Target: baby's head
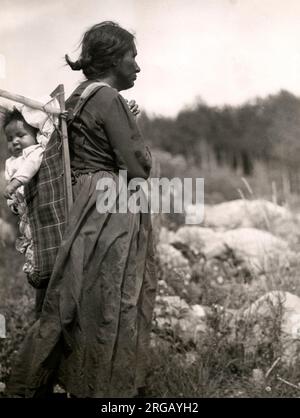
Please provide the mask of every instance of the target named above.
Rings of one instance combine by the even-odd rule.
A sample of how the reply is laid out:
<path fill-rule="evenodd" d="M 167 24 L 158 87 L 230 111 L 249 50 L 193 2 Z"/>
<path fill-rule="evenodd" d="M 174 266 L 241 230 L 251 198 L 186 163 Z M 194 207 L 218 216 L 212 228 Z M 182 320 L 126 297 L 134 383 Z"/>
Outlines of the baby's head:
<path fill-rule="evenodd" d="M 37 143 L 36 137 L 38 130 L 27 123 L 19 110 L 13 107 L 13 110 L 9 110 L 5 115 L 4 119 L 3 126 L 7 140 L 8 146 L 8 150 L 12 156 L 17 157 L 22 154 L 22 150 L 28 147 Z"/>

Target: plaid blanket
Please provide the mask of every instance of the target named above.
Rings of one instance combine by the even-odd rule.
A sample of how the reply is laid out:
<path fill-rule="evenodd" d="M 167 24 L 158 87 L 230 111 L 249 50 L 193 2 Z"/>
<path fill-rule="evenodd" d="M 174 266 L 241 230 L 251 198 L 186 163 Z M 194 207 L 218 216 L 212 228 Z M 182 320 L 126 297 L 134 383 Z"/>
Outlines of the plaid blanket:
<path fill-rule="evenodd" d="M 59 131 L 56 129 L 53 133 L 46 147 L 40 169 L 33 179 L 24 187 L 24 192 L 26 201 L 28 208 L 28 216 L 33 240 L 34 262 L 34 271 L 28 278 L 29 283 L 36 288 L 42 288 L 46 287 L 52 272 L 58 249 L 59 249 L 66 224 L 65 197 L 63 175 L 64 175 L 62 151 L 62 143 Z"/>
<path fill-rule="evenodd" d="M 28 276 L 28 280 L 31 285 L 36 288 L 46 288 L 50 278 L 66 225 L 66 194 L 64 184 L 64 169 L 62 147 L 62 138 L 59 130 L 55 129 L 45 149 L 42 162 L 39 171 L 35 176 L 28 184 L 24 186 L 24 193 L 28 209 L 28 217 L 32 235 L 33 245 L 33 259 L 34 266 L 33 273 Z M 84 90 L 79 97 L 74 109 L 68 109 L 67 123 L 69 127 L 75 118 L 81 111 L 86 103 L 93 94 L 102 87 L 108 84 L 100 82 L 91 82 Z"/>

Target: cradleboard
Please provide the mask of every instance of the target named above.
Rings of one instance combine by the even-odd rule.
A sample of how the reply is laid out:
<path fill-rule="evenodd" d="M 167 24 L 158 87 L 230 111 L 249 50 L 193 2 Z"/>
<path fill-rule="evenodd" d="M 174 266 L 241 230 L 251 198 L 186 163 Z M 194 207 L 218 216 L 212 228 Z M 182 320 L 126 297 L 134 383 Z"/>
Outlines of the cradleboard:
<path fill-rule="evenodd" d="M 88 85 L 81 95 L 74 109 L 67 112 L 65 112 L 63 92 L 63 86 L 60 86 L 51 94 L 59 100 L 61 111 L 59 127 L 55 129 L 45 149 L 41 165 L 39 171 L 29 183 L 24 187 L 25 197 L 28 208 L 28 216 L 32 235 L 34 260 L 34 269 L 32 274 L 28 278 L 29 283 L 34 287 L 39 289 L 47 287 L 47 285 L 51 276 L 56 257 L 62 241 L 64 232 L 68 222 L 68 215 L 72 205 L 72 191 L 70 161 L 67 132 L 67 128 L 81 111 L 86 102 L 97 90 L 106 85 L 105 83 L 95 82 Z"/>

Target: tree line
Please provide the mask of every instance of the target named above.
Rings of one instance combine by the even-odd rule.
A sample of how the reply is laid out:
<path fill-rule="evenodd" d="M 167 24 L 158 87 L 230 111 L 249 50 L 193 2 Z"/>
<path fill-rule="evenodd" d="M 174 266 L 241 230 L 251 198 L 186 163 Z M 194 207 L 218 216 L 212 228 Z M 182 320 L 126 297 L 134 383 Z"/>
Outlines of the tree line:
<path fill-rule="evenodd" d="M 300 157 L 300 98 L 283 89 L 277 95 L 270 95 L 265 98 L 257 98 L 239 106 L 211 107 L 199 99 L 195 105 L 184 109 L 174 118 L 160 116 L 150 117 L 143 111 L 138 122 L 147 140 L 153 147 L 176 155 L 180 154 L 200 168 L 207 155 L 202 150 L 209 148 L 213 153 L 218 164 L 230 166 L 233 170 L 242 169 L 245 175 L 251 175 L 255 160 L 279 164 L 292 170 L 298 168 Z M 7 156 L 5 136 L 0 131 L 0 165 L 3 170 L 4 161 Z"/>
<path fill-rule="evenodd" d="M 202 150 L 204 145 L 212 150 L 218 164 L 230 166 L 234 170 L 242 168 L 245 175 L 251 175 L 255 160 L 275 163 L 292 168 L 299 166 L 300 156 L 300 98 L 282 89 L 277 95 L 270 95 L 264 99 L 258 98 L 239 106 L 211 107 L 200 100 L 192 107 L 183 109 L 175 118 L 157 116 L 150 119 L 144 111 L 140 118 L 140 126 L 147 140 L 156 148 L 175 154 L 180 154 L 189 160 L 193 160 L 195 164 L 201 167 L 204 158 Z"/>

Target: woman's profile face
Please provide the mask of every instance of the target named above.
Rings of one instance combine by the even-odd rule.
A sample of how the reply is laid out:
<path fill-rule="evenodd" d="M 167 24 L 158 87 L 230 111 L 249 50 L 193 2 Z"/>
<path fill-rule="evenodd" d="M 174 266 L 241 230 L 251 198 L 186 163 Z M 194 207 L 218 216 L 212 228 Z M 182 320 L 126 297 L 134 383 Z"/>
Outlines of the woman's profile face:
<path fill-rule="evenodd" d="M 115 68 L 114 74 L 116 82 L 116 87 L 118 91 L 125 90 L 133 87 L 135 81 L 137 77 L 137 73 L 141 71 L 136 61 L 137 51 L 135 46 L 133 43 L 133 47 L 125 53 L 123 57 L 119 61 Z"/>

